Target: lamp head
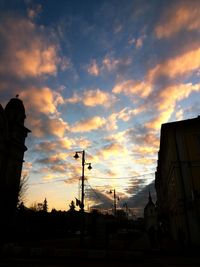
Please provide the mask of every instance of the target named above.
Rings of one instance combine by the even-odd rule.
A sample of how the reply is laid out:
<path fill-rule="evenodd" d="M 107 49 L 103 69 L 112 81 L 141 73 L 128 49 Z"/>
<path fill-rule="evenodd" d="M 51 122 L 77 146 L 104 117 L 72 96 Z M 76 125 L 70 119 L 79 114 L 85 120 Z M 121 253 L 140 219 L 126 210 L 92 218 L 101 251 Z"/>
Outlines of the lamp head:
<path fill-rule="evenodd" d="M 78 153 L 76 152 L 74 156 L 75 159 L 78 159 L 79 157 Z"/>
<path fill-rule="evenodd" d="M 91 163 L 89 163 L 88 169 L 91 170 L 92 168 Z"/>

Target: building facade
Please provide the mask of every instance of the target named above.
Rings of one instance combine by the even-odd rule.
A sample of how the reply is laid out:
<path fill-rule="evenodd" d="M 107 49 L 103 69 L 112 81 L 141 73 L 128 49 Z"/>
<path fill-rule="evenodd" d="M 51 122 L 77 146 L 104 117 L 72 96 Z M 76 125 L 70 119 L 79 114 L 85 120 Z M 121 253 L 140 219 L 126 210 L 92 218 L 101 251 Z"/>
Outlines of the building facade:
<path fill-rule="evenodd" d="M 155 184 L 157 195 L 157 201 L 158 217 L 161 222 L 175 241 L 183 244 L 200 245 L 200 117 L 192 119 L 163 124 L 161 128 L 160 147 L 158 155 L 158 160 Z"/>
<path fill-rule="evenodd" d="M 0 104 L 0 192 L 1 214 L 2 215 L 0 221 L 1 229 L 3 229 L 9 225 L 12 221 L 14 212 L 16 208 L 18 197 L 21 174 L 23 162 L 24 152 L 28 149 L 25 145 L 25 139 L 30 131 L 24 126 L 24 122 L 26 117 L 23 102 L 17 97 L 11 99 L 6 106 L 4 110 Z"/>

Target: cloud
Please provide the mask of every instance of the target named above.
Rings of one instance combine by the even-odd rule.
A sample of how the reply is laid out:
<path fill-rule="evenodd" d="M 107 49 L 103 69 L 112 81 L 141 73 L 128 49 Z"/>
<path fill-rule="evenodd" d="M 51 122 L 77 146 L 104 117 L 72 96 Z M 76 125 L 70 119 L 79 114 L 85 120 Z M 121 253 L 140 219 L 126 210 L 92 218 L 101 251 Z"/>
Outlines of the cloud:
<path fill-rule="evenodd" d="M 105 70 L 110 72 L 116 69 L 121 67 L 122 66 L 127 66 L 131 64 L 132 62 L 131 58 L 123 58 L 117 59 L 107 55 L 107 57 L 106 55 L 102 61 L 102 69 L 106 69 Z"/>
<path fill-rule="evenodd" d="M 0 30 L 0 37 L 2 41 L 3 47 L 1 47 L 1 51 L 4 51 L 1 54 L 1 60 L 0 73 L 4 75 L 15 76 L 19 78 L 38 77 L 42 75 L 55 75 L 57 71 L 57 66 L 59 63 L 58 48 L 57 44 L 51 41 L 45 35 L 43 29 L 33 23 L 30 19 L 17 16 L 9 16 L 3 15 L 1 19 Z"/>
<path fill-rule="evenodd" d="M 179 101 L 188 97 L 191 93 L 196 91 L 196 92 L 200 91 L 200 84 L 196 84 L 189 83 L 185 84 L 180 84 L 167 87 L 159 93 L 159 103 L 157 103 L 158 108 L 161 110 L 161 109 L 165 109 Z"/>
<path fill-rule="evenodd" d="M 60 58 L 59 61 L 61 70 L 64 71 L 68 69 L 72 68 L 72 64 L 71 59 L 68 58 L 64 56 Z"/>
<path fill-rule="evenodd" d="M 177 102 L 182 100 L 186 98 L 193 92 L 199 92 L 200 90 L 200 84 L 195 84 L 189 83 L 187 84 L 181 84 L 169 86 L 160 91 L 157 97 L 156 107 L 158 115 L 151 120 L 147 123 L 146 122 L 146 127 L 156 129 L 160 129 L 161 124 L 166 122 L 168 121 L 175 110 Z"/>
<path fill-rule="evenodd" d="M 74 143 L 74 140 L 67 138 L 63 138 L 61 139 L 50 141 L 46 141 L 40 142 L 40 143 L 36 145 L 35 150 L 36 151 L 42 152 L 46 152 L 55 151 L 59 149 L 70 149 Z"/>
<path fill-rule="evenodd" d="M 149 115 L 154 117 L 149 119 L 149 121 L 145 123 L 145 126 L 150 129 L 160 129 L 161 124 L 168 121 L 174 112 L 177 103 L 182 100 L 188 97 L 191 93 L 195 91 L 199 91 L 199 84 L 193 85 L 191 83 L 185 84 L 179 84 L 179 80 L 185 79 L 189 77 L 193 74 L 197 74 L 196 72 L 200 67 L 200 48 L 189 47 L 192 49 L 183 52 L 173 57 L 167 59 L 162 62 L 157 64 L 153 67 L 148 70 L 143 81 L 128 80 L 118 83 L 113 87 L 112 92 L 116 94 L 123 93 L 135 101 L 137 99 L 144 102 L 138 107 L 138 114 L 148 109 L 152 111 Z"/>
<path fill-rule="evenodd" d="M 142 187 L 142 189 L 140 186 L 140 190 L 138 190 L 137 194 L 132 196 L 131 198 L 125 199 L 125 202 L 127 202 L 128 206 L 134 208 L 134 213 L 139 217 L 143 217 L 144 212 L 144 208 L 148 202 L 149 192 L 150 191 L 152 198 L 155 204 L 156 198 L 156 193 L 154 183 L 154 181 L 147 185 Z"/>
<path fill-rule="evenodd" d="M 124 93 L 126 95 L 132 97 L 138 97 L 146 99 L 150 94 L 154 92 L 153 90 L 157 82 L 157 86 L 161 85 L 163 78 L 167 78 L 172 81 L 173 79 L 177 80 L 179 77 L 183 77 L 188 74 L 190 74 L 200 68 L 200 48 L 194 48 L 194 49 L 184 52 L 172 58 L 170 58 L 161 63 L 156 64 L 156 66 L 148 70 L 148 71 L 143 81 L 127 80 L 118 83 L 113 87 L 112 92 L 116 94 Z"/>
<path fill-rule="evenodd" d="M 132 59 L 130 57 L 128 58 L 114 58 L 113 56 L 107 55 L 106 55 L 98 65 L 97 62 L 94 58 L 87 67 L 87 71 L 90 75 L 94 76 L 98 76 L 103 73 L 112 72 L 116 70 L 120 70 L 124 67 L 128 66 L 132 63 Z"/>
<path fill-rule="evenodd" d="M 64 137 L 64 138 L 55 139 L 50 141 L 46 140 L 47 141 L 43 141 L 37 144 L 36 145 L 34 149 L 37 152 L 44 152 L 46 153 L 54 151 L 65 151 L 65 154 L 67 153 L 66 150 L 72 149 L 74 147 L 79 147 L 79 149 L 84 149 L 88 148 L 91 144 L 91 141 L 90 141 L 83 137 L 73 139 L 68 137 Z"/>
<path fill-rule="evenodd" d="M 32 167 L 32 162 L 26 161 L 23 163 L 22 173 L 21 177 L 25 176 L 28 177 L 31 170 L 33 166 Z"/>
<path fill-rule="evenodd" d="M 57 113 L 57 106 L 64 103 L 64 101 L 60 93 L 56 92 L 51 89 L 47 87 L 39 88 L 38 88 L 33 87 L 28 89 L 21 92 L 20 91 L 20 96 L 23 100 L 27 111 L 30 110 L 38 113 L 38 112 L 46 114 L 50 114 Z"/>
<path fill-rule="evenodd" d="M 84 95 L 83 102 L 85 106 L 89 106 L 94 107 L 92 106 L 102 105 L 108 107 L 113 104 L 116 100 L 116 97 L 109 93 L 101 91 L 100 89 L 95 89 L 97 90 L 91 90 L 85 91 L 83 97 Z"/>
<path fill-rule="evenodd" d="M 31 130 L 33 135 L 37 137 L 43 137 L 46 135 L 53 135 L 59 137 L 63 137 L 68 130 L 68 123 L 61 118 L 59 113 L 57 109 L 59 105 L 65 104 L 62 95 L 58 92 L 54 91 L 48 87 L 36 88 L 35 86 L 19 92 L 20 96 L 24 103 L 27 116 L 26 124 Z"/>
<path fill-rule="evenodd" d="M 38 167 L 38 164 L 42 166 L 38 168 L 36 172 L 41 174 L 43 178 L 43 179 L 54 180 L 58 178 L 59 178 L 64 182 L 68 184 L 70 184 L 77 183 L 80 177 L 81 171 L 81 167 L 79 163 L 79 165 L 73 164 L 66 160 L 67 156 L 66 153 L 58 153 L 51 155 L 40 158 L 38 158 L 35 162 L 35 163 Z"/>
<path fill-rule="evenodd" d="M 127 108 L 124 108 L 118 112 L 112 113 L 112 114 L 108 116 L 107 121 L 106 127 L 108 131 L 112 131 L 118 129 L 118 120 L 121 120 L 125 122 L 129 121 L 133 116 L 143 111 L 140 109 L 132 109 L 125 107 Z"/>
<path fill-rule="evenodd" d="M 42 10 L 42 6 L 39 4 L 35 5 L 31 7 L 29 7 L 28 6 L 27 11 L 28 18 L 32 19 L 32 20 L 36 18 Z"/>
<path fill-rule="evenodd" d="M 78 122 L 73 125 L 72 124 L 71 131 L 74 132 L 89 132 L 95 130 L 100 129 L 106 124 L 106 120 L 105 119 L 98 116 L 96 116 L 91 118 L 83 120 L 82 120 Z"/>
<path fill-rule="evenodd" d="M 125 133 L 126 139 L 127 137 L 129 144 L 131 141 L 132 145 L 133 146 L 129 146 L 129 148 L 132 152 L 133 160 L 135 162 L 143 167 L 145 166 L 145 167 L 148 172 L 150 167 L 151 169 L 156 163 L 156 161 L 157 153 L 159 149 L 159 136 L 157 131 L 151 129 L 146 127 L 143 125 L 134 125 L 136 126 L 132 129 L 128 129 Z"/>
<path fill-rule="evenodd" d="M 120 144 L 115 142 L 116 143 L 112 143 L 107 145 L 102 148 L 101 149 L 98 153 L 98 156 L 100 156 L 104 158 L 105 159 L 107 159 L 118 156 L 119 158 L 119 154 L 121 156 L 127 156 L 128 152 L 124 146 Z"/>
<path fill-rule="evenodd" d="M 64 121 L 60 118 L 54 117 L 56 118 L 50 118 L 47 116 L 37 117 L 39 116 L 28 116 L 27 123 L 28 128 L 30 128 L 32 132 L 32 133 L 35 137 L 39 137 L 39 138 L 47 136 L 52 136 L 63 137 L 65 134 L 69 129 L 67 122 Z"/>
<path fill-rule="evenodd" d="M 86 199 L 90 199 L 89 200 L 92 204 L 92 208 L 111 208 L 113 204 L 113 203 L 112 199 L 110 199 L 108 194 L 105 193 L 107 192 L 102 192 L 102 189 L 92 188 L 87 188 L 86 191 Z"/>
<path fill-rule="evenodd" d="M 27 115 L 27 122 L 26 120 L 27 125 L 31 130 L 33 135 L 37 137 L 42 137 L 46 135 L 52 135 L 60 137 L 63 137 L 68 129 L 68 123 L 63 120 L 60 116 L 59 112 L 57 111 L 57 107 L 63 104 L 64 102 L 63 98 L 61 94 L 47 87 L 38 88 L 32 87 L 27 89 L 20 92 L 20 96 L 24 103 Z"/>
<path fill-rule="evenodd" d="M 135 40 L 135 44 L 136 48 L 140 48 L 144 45 L 143 44 L 146 37 L 146 35 L 143 35 L 141 36 Z"/>
<path fill-rule="evenodd" d="M 182 76 L 199 69 L 200 67 L 200 49 L 198 46 L 198 48 L 191 50 L 187 51 L 172 58 L 168 59 L 162 63 L 158 64 L 153 68 L 149 70 L 146 78 L 149 83 L 155 83 L 157 78 L 160 77 L 167 77 L 171 79 L 176 78 L 179 76 Z"/>
<path fill-rule="evenodd" d="M 66 103 L 70 103 L 74 104 L 80 102 L 84 104 L 85 106 L 90 107 L 94 107 L 100 105 L 105 107 L 109 107 L 114 103 L 115 103 L 117 99 L 116 98 L 115 96 L 107 92 L 103 91 L 99 89 L 94 89 L 92 90 L 86 90 L 82 93 L 84 94 L 79 94 L 79 96 L 76 92 L 72 97 L 65 100 Z"/>
<path fill-rule="evenodd" d="M 90 63 L 87 69 L 88 73 L 93 76 L 98 76 L 100 73 L 100 68 L 99 68 L 95 59 L 93 59 Z"/>
<path fill-rule="evenodd" d="M 125 95 L 130 96 L 137 96 L 142 98 L 146 98 L 150 93 L 152 88 L 151 87 L 149 84 L 144 81 L 137 81 L 131 80 L 128 80 L 118 83 L 113 87 L 112 92 L 116 94 L 124 93 Z"/>
<path fill-rule="evenodd" d="M 63 162 L 66 158 L 66 154 L 64 153 L 60 153 L 53 155 L 46 158 L 38 159 L 37 158 L 36 163 L 44 164 L 49 165 L 47 164 L 51 165 L 55 165 L 62 164 Z"/>
<path fill-rule="evenodd" d="M 183 120 L 184 116 L 184 113 L 182 109 L 181 109 L 177 111 L 175 115 L 177 121 L 178 120 Z"/>
<path fill-rule="evenodd" d="M 161 18 L 160 21 L 155 28 L 155 33 L 157 37 L 157 38 L 161 39 L 162 38 L 168 38 L 179 32 L 183 30 L 186 31 L 192 31 L 196 30 L 199 31 L 200 25 L 200 9 L 199 2 L 194 0 L 190 0 L 192 1 L 178 1 L 180 2 L 174 4 L 174 7 L 173 5 L 169 5 L 167 9 L 165 9 L 164 14 L 161 14 Z"/>

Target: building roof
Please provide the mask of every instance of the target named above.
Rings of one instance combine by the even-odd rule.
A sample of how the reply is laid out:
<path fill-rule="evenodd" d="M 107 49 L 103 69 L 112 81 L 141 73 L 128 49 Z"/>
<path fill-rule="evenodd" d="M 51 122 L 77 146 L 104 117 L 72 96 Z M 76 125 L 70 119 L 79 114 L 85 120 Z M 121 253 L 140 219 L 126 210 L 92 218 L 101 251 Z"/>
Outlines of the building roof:
<path fill-rule="evenodd" d="M 25 114 L 25 110 L 22 100 L 19 99 L 17 95 L 16 98 L 14 98 L 10 99 L 10 100 L 6 106 L 5 109 L 6 113 L 7 111 L 11 111 L 11 110 L 16 112 L 19 113 L 19 112 L 23 114 L 24 114 L 24 115 L 26 118 Z"/>
<path fill-rule="evenodd" d="M 149 194 L 148 203 L 146 205 L 144 209 L 146 210 L 146 209 L 151 207 L 155 207 L 155 205 L 153 201 L 152 202 L 152 198 L 149 190 Z"/>

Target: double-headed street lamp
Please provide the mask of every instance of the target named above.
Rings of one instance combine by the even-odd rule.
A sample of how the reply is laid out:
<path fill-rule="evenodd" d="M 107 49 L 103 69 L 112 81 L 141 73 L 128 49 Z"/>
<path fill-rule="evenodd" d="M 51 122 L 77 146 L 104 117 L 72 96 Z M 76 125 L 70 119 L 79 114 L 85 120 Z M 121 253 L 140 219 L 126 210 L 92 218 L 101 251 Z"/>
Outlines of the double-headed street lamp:
<path fill-rule="evenodd" d="M 92 168 L 91 163 L 86 163 L 85 158 L 85 151 L 83 150 L 84 151 L 79 151 L 75 152 L 74 158 L 77 159 L 79 158 L 79 154 L 82 154 L 82 170 L 81 185 L 81 201 L 80 208 L 83 213 L 84 211 L 84 182 L 85 178 L 84 175 L 85 169 L 85 165 L 88 165 L 88 169 L 91 170 Z"/>
<path fill-rule="evenodd" d="M 88 169 L 91 170 L 92 168 L 91 163 L 86 163 L 85 158 L 85 151 L 83 150 L 84 151 L 79 151 L 75 152 L 74 158 L 77 159 L 79 158 L 79 154 L 83 155 L 82 156 L 82 173 L 81 182 L 82 180 L 81 187 L 81 200 L 80 204 L 79 204 L 82 216 L 81 217 L 81 228 L 80 243 L 83 248 L 84 244 L 84 237 L 85 227 L 84 210 L 84 182 L 85 178 L 84 175 L 85 169 L 85 165 L 88 165 Z"/>

